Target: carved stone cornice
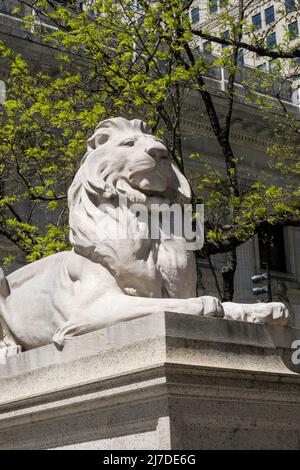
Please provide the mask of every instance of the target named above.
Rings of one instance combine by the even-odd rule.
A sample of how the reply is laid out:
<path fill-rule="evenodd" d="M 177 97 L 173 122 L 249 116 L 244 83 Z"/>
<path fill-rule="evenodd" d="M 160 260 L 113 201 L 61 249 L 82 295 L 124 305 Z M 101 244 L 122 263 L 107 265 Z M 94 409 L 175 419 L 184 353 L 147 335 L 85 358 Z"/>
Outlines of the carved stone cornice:
<path fill-rule="evenodd" d="M 236 130 L 232 129 L 230 133 L 230 142 L 237 144 L 242 145 L 249 148 L 259 150 L 266 151 L 267 148 L 272 145 L 273 141 L 271 139 L 256 137 L 247 133 L 243 129 Z M 204 121 L 200 122 L 199 120 L 198 122 L 188 119 L 181 119 L 181 129 L 183 132 L 196 137 L 200 136 L 204 136 L 210 138 L 215 138 L 214 134 L 210 124 Z"/>

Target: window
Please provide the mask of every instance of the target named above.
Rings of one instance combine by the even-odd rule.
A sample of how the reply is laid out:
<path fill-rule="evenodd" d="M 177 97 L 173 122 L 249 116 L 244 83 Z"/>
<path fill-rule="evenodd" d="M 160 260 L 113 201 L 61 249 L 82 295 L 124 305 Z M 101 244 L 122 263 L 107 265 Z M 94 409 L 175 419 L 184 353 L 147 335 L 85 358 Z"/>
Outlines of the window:
<path fill-rule="evenodd" d="M 200 19 L 199 8 L 195 8 L 191 10 L 191 19 L 192 23 L 200 22 L 199 21 Z"/>
<path fill-rule="evenodd" d="M 10 0 L 2 0 L 4 1 L 0 1 L 0 12 L 11 15 L 16 16 L 22 16 L 23 13 L 24 15 L 24 5 L 20 4 L 20 2 L 18 2 Z M 13 11 L 16 6 L 20 9 L 20 12 L 18 13 L 13 13 Z"/>
<path fill-rule="evenodd" d="M 275 72 L 279 70 L 280 70 L 280 65 L 278 61 L 279 60 L 270 60 L 269 63 L 269 69 L 272 73 L 273 71 Z"/>
<path fill-rule="evenodd" d="M 285 6 L 286 12 L 288 12 L 295 11 L 296 7 L 295 6 L 295 0 L 285 0 Z"/>
<path fill-rule="evenodd" d="M 230 40 L 230 35 L 229 30 L 227 30 L 221 33 L 221 37 L 228 40 L 229 38 Z M 222 44 L 222 48 L 227 48 L 230 47 L 226 44 Z"/>
<path fill-rule="evenodd" d="M 140 29 L 143 25 L 145 17 L 143 15 L 139 15 L 138 18 L 138 26 Z"/>
<path fill-rule="evenodd" d="M 292 40 L 296 38 L 299 34 L 298 24 L 297 20 L 288 25 L 288 29 L 289 35 L 290 40 Z"/>
<path fill-rule="evenodd" d="M 255 31 L 261 28 L 262 24 L 261 17 L 261 13 L 259 13 L 255 15 L 252 18 L 252 22 L 254 31 Z"/>
<path fill-rule="evenodd" d="M 226 8 L 228 5 L 228 0 L 220 0 L 220 4 L 219 2 L 220 8 Z"/>
<path fill-rule="evenodd" d="M 76 0 L 78 1 L 74 2 L 77 6 L 77 9 L 81 11 L 81 12 L 85 12 L 89 15 L 92 16 L 96 16 L 95 14 L 95 10 L 93 9 L 94 5 L 94 1 L 92 0 Z M 67 6 L 69 2 L 64 0 L 60 0 L 56 2 L 59 3 L 63 4 Z"/>
<path fill-rule="evenodd" d="M 270 60 L 269 63 L 269 69 L 272 73 L 272 71 L 276 71 L 276 63 L 272 60 Z"/>
<path fill-rule="evenodd" d="M 211 41 L 205 41 L 203 44 L 203 48 L 204 52 L 208 54 L 212 54 L 212 46 Z"/>
<path fill-rule="evenodd" d="M 263 63 L 257 66 L 258 71 L 259 70 L 263 72 L 266 71 L 266 63 Z"/>
<path fill-rule="evenodd" d="M 78 0 L 76 3 L 77 8 L 81 13 L 83 10 L 83 0 Z"/>
<path fill-rule="evenodd" d="M 258 39 L 257 42 L 257 46 L 260 47 L 264 47 L 264 41 L 261 37 L 261 39 Z M 260 59 L 261 57 L 260 55 L 256 53 L 256 59 Z"/>
<path fill-rule="evenodd" d="M 259 246 L 260 262 L 261 268 L 265 269 L 268 263 L 272 271 L 286 272 L 286 261 L 285 257 L 284 236 L 284 231 L 282 226 L 276 225 L 266 224 L 264 228 L 259 231 L 258 236 Z"/>
<path fill-rule="evenodd" d="M 209 3 L 209 9 L 210 13 L 212 13 L 217 12 L 218 8 L 218 0 L 210 0 Z"/>
<path fill-rule="evenodd" d="M 141 8 L 141 6 L 138 0 L 132 0 L 130 5 L 128 6 L 133 10 L 137 10 Z M 119 3 L 119 0 L 114 0 L 114 3 Z"/>
<path fill-rule="evenodd" d="M 243 49 L 240 49 L 238 52 L 237 60 L 237 64 L 242 66 L 243 64 L 244 66 L 244 53 Z"/>
<path fill-rule="evenodd" d="M 275 32 L 271 33 L 271 34 L 267 36 L 267 47 L 270 49 L 274 48 L 276 45 L 276 33 Z"/>
<path fill-rule="evenodd" d="M 275 21 L 275 17 L 274 6 L 268 7 L 270 8 L 265 9 L 265 20 L 266 24 L 269 24 Z"/>

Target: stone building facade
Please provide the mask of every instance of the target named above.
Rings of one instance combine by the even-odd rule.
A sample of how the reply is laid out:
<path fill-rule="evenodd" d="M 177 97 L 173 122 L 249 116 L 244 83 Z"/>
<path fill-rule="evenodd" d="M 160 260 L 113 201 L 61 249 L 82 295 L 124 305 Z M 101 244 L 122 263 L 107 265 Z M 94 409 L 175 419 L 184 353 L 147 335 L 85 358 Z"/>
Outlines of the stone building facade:
<path fill-rule="evenodd" d="M 251 35 L 267 47 L 272 48 L 280 44 L 284 44 L 292 47 L 298 44 L 300 31 L 299 0 L 257 0 L 253 2 L 244 3 L 244 7 L 248 4 L 245 14 L 245 19 Z M 190 10 L 190 19 L 195 28 L 201 28 L 225 37 L 229 38 L 231 34 L 228 23 L 224 24 L 218 20 L 224 11 L 228 11 L 230 15 L 238 17 L 239 13 L 239 4 L 238 0 L 202 0 L 193 0 Z M 274 66 L 274 61 L 268 61 L 254 53 L 241 49 L 239 57 L 240 64 L 252 67 L 256 67 L 262 71 L 271 71 Z M 199 40 L 199 45 L 202 50 L 206 50 L 216 54 L 220 52 L 222 46 L 205 40 Z M 294 64 L 296 68 L 300 61 L 296 59 Z"/>

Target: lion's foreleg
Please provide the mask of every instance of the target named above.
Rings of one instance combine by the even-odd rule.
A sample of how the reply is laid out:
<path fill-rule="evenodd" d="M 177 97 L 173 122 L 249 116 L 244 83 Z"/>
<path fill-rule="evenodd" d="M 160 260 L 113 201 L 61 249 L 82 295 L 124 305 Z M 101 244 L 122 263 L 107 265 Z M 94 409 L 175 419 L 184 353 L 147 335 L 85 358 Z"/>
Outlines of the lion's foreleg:
<path fill-rule="evenodd" d="M 263 323 L 274 324 L 284 326 L 288 325 L 289 321 L 289 312 L 287 308 L 284 304 L 277 302 L 264 303 L 244 304 L 239 304 L 231 302 L 223 302 L 224 318 L 230 320 L 235 320 L 244 321 L 252 323 L 258 323 L 265 324 Z"/>
<path fill-rule="evenodd" d="M 102 329 L 106 327 L 120 322 L 127 321 L 152 314 L 161 313 L 168 311 L 170 312 L 197 315 L 223 317 L 223 310 L 220 302 L 216 298 L 205 296 L 197 298 L 179 299 L 133 297 L 126 295 L 118 295 L 110 297 L 106 296 L 89 305 L 88 299 L 85 304 L 85 308 L 77 309 L 74 313 L 64 325 L 56 331 L 53 337 L 53 341 L 57 346 L 62 347 L 66 338 Z"/>

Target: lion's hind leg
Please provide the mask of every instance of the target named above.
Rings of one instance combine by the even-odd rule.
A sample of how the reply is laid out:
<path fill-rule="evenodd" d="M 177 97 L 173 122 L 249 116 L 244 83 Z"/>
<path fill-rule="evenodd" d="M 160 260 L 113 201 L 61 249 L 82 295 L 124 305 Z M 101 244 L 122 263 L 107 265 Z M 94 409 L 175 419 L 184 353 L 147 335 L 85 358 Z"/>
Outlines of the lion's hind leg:
<path fill-rule="evenodd" d="M 0 316 L 0 363 L 4 363 L 5 362 L 7 357 L 20 353 L 22 350 L 22 346 L 18 345 L 15 339 L 11 333 L 10 332 L 6 324 Z"/>
<path fill-rule="evenodd" d="M 1 315 L 1 310 L 0 313 L 0 363 L 4 363 L 7 357 L 20 353 L 23 348 L 19 345 L 18 345 L 15 339 Z M 10 295 L 10 290 L 8 282 L 2 269 L 0 267 L 0 305 L 4 303 L 6 298 Z"/>

